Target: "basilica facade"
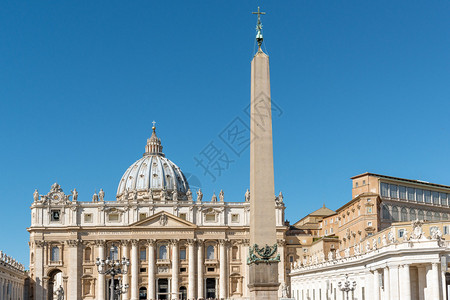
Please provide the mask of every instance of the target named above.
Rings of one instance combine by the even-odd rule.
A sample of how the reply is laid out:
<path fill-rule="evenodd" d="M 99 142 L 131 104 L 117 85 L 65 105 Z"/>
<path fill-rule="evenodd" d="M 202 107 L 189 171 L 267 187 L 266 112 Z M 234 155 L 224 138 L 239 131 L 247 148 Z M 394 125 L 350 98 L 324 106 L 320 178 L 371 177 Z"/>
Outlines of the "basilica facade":
<path fill-rule="evenodd" d="M 64 299 L 110 299 L 111 276 L 98 271 L 97 260 L 125 258 L 129 260 L 128 272 L 115 277 L 113 284 L 129 285 L 127 292 L 120 295 L 114 295 L 115 299 L 131 300 L 146 299 L 205 299 L 209 298 L 230 299 L 241 299 L 249 297 L 247 256 L 249 248 L 250 192 L 243 193 L 243 201 L 225 202 L 225 193 L 213 194 L 211 199 L 205 199 L 201 190 L 192 191 L 180 168 L 163 155 L 161 142 L 153 126 L 153 134 L 147 141 L 144 155 L 126 170 L 119 183 L 115 201 L 107 201 L 103 190 L 94 194 L 91 201 L 79 201 L 76 189 L 67 194 L 56 182 L 49 192 L 41 196 L 36 189 L 31 209 L 30 244 L 30 259 L 31 299 L 40 300 L 56 299 L 55 292 L 59 289 L 64 290 Z M 272 201 L 276 211 L 276 221 L 278 248 L 281 259 L 279 266 L 280 295 L 285 278 L 284 251 L 285 243 L 284 208 L 283 198 L 281 194 Z"/>

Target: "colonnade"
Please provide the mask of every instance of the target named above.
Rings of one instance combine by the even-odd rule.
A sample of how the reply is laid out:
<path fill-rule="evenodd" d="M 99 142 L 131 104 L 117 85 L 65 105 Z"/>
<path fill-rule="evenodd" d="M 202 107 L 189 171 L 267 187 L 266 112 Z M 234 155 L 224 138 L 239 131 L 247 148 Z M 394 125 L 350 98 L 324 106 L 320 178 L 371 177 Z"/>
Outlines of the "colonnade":
<path fill-rule="evenodd" d="M 440 266 L 438 262 L 414 265 L 408 264 L 392 265 L 388 265 L 382 268 L 372 271 L 373 300 L 383 299 L 400 300 L 413 300 L 411 299 L 426 300 L 441 299 L 442 282 L 439 278 L 443 275 L 445 279 L 445 273 L 440 274 Z M 411 271 L 414 266 L 414 273 Z M 417 274 L 415 271 L 417 268 Z"/>
<path fill-rule="evenodd" d="M 2 278 L 0 278 L 0 299 L 5 300 L 23 300 L 24 294 L 24 283 L 20 283 L 16 281 L 8 279 Z"/>

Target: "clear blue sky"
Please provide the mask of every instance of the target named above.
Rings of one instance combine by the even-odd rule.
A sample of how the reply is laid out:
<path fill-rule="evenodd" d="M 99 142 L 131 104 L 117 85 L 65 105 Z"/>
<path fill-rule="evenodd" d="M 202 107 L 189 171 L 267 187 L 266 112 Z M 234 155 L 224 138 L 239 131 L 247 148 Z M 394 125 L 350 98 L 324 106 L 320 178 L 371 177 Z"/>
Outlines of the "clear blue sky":
<path fill-rule="evenodd" d="M 263 17 L 265 46 L 271 60 L 272 99 L 282 110 L 273 120 L 276 191 L 284 192 L 287 219 L 293 222 L 322 205 L 335 209 L 351 199 L 351 176 L 368 171 L 450 185 L 450 16 L 450 2 L 444 1 L 78 1 L 0 1 L 0 12 L 0 203 L 1 249 L 28 265 L 27 227 L 30 223 L 30 206 L 34 189 L 46 194 L 53 182 L 58 181 L 66 193 L 77 187 L 80 200 L 90 201 L 94 191 L 103 188 L 108 200 L 113 200 L 119 180 L 128 166 L 141 157 L 154 119 L 167 156 L 187 174 L 193 174 L 201 184 L 206 200 L 223 188 L 227 201 L 242 201 L 249 184 L 249 152 L 247 148 L 239 157 L 220 140 L 220 133 L 236 118 L 248 123 L 248 118 L 244 111 L 250 100 L 250 61 L 254 52 L 255 16 L 250 14 L 260 4 L 267 15 Z M 194 159 L 211 141 L 234 160 L 214 182 L 197 166 Z"/>

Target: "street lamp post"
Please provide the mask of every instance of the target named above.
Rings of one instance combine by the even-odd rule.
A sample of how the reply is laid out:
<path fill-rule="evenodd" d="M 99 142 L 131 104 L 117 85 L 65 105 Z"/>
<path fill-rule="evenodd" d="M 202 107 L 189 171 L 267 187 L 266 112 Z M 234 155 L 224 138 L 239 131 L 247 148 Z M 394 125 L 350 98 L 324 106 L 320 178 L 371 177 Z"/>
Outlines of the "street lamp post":
<path fill-rule="evenodd" d="M 121 279 L 119 276 L 119 285 L 115 286 L 114 283 L 114 276 L 121 274 L 128 274 L 128 268 L 130 264 L 129 259 L 123 257 L 122 260 L 115 260 L 109 257 L 106 260 L 97 258 L 96 263 L 99 274 L 106 274 L 111 276 L 110 291 L 110 300 L 114 300 L 114 294 L 119 295 L 127 292 L 129 285 L 127 284 L 123 285 L 120 283 Z M 116 249 L 113 243 L 111 247 L 111 253 Z"/>
<path fill-rule="evenodd" d="M 348 279 L 348 274 L 345 274 L 345 281 L 343 282 L 338 282 L 338 286 L 340 290 L 346 293 L 346 299 L 348 300 L 348 294 L 351 290 L 353 292 L 356 288 L 356 281 L 350 282 Z"/>

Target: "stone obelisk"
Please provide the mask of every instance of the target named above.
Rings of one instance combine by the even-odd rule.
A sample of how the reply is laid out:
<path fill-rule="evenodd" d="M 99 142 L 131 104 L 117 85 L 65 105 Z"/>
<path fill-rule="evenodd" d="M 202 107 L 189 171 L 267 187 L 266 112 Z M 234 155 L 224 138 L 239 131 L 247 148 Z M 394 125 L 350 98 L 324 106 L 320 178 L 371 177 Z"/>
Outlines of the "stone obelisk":
<path fill-rule="evenodd" d="M 269 57 L 260 49 L 263 40 L 260 16 L 263 14 L 258 7 L 258 18 L 256 39 L 258 43 L 258 50 L 251 63 L 251 135 L 250 158 L 250 242 L 248 261 L 249 267 L 249 290 L 251 299 L 266 300 L 278 299 L 278 269 L 279 257 L 277 253 L 276 224 L 273 158 L 272 124 L 271 109 L 269 63 Z"/>

